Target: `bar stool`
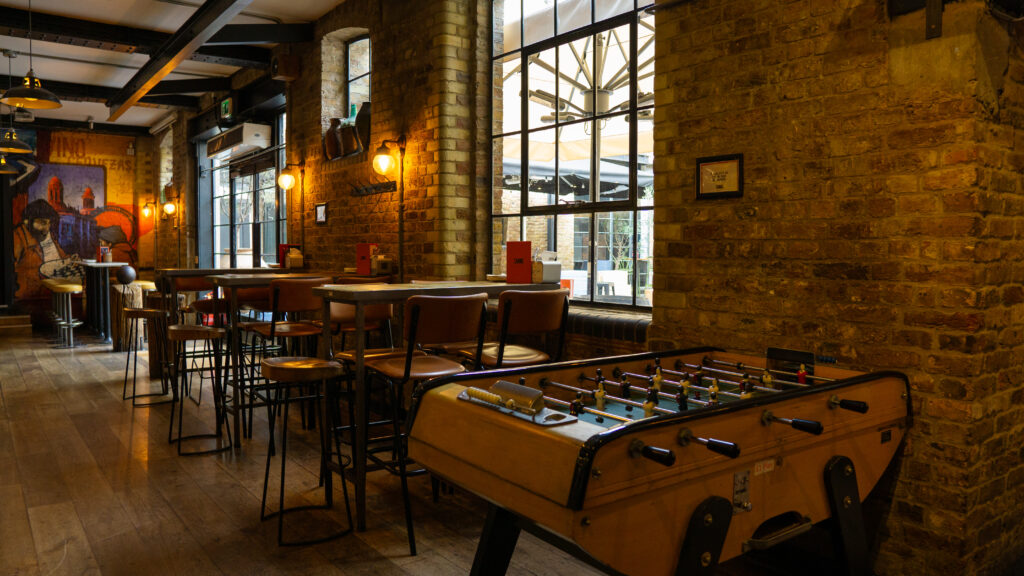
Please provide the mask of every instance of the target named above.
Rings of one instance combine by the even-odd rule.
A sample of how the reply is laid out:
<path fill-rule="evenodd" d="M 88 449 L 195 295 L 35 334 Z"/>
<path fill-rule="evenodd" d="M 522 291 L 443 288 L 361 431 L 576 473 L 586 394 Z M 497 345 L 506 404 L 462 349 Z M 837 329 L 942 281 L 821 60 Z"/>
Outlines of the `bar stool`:
<path fill-rule="evenodd" d="M 167 327 L 167 340 L 174 345 L 173 367 L 170 371 L 172 390 L 171 413 L 168 438 L 169 443 L 177 443 L 178 455 L 195 455 L 222 452 L 231 448 L 231 440 L 230 429 L 227 423 L 221 370 L 221 345 L 226 336 L 225 328 L 179 324 L 174 324 Z M 183 435 L 183 416 L 185 399 L 188 394 L 188 375 L 190 371 L 187 367 L 185 346 L 187 342 L 201 341 L 211 343 L 213 350 L 213 375 L 212 382 L 216 425 L 214 432 Z M 222 438 L 222 428 L 226 428 L 228 440 L 223 446 L 186 452 L 182 451 L 182 441 L 206 438 Z M 175 403 L 178 405 L 178 434 L 176 440 L 173 435 Z"/>
<path fill-rule="evenodd" d="M 143 321 L 150 323 L 155 327 L 157 342 L 150 344 L 151 351 L 158 347 L 163 347 L 166 340 L 167 320 L 166 311 L 161 309 L 133 308 L 124 308 L 122 315 L 123 319 L 130 323 L 128 329 L 128 350 L 126 361 L 122 395 L 123 400 L 131 399 L 133 407 L 147 407 L 171 402 L 172 398 L 157 401 L 139 402 L 139 398 L 166 396 L 169 392 L 168 381 L 168 375 L 165 371 L 161 370 L 161 390 L 157 392 L 137 393 L 137 365 L 139 352 L 141 348 L 141 339 L 139 335 L 139 327 Z M 127 396 L 128 365 L 132 363 L 132 396 Z M 167 356 L 165 351 L 157 356 L 156 361 Z M 155 361 L 152 353 L 149 361 Z M 131 362 L 134 355 L 134 363 Z"/>
<path fill-rule="evenodd" d="M 267 395 L 269 419 L 269 442 L 261 504 L 261 522 L 276 516 L 278 521 L 278 546 L 285 546 L 318 543 L 336 539 L 352 531 L 352 520 L 344 469 L 351 463 L 350 458 L 332 449 L 330 430 L 332 429 L 330 411 L 325 411 L 324 420 L 320 428 L 321 452 L 320 484 L 324 489 L 324 504 L 294 506 L 286 508 L 284 502 L 286 475 L 289 406 L 292 402 L 312 400 L 320 405 L 321 400 L 329 402 L 337 387 L 337 379 L 343 375 L 343 366 L 335 361 L 304 357 L 278 357 L 261 359 L 262 376 L 272 382 Z M 348 527 L 321 537 L 304 540 L 284 540 L 284 515 L 303 510 L 327 509 L 333 507 L 333 482 L 332 467 L 341 475 Z M 279 413 L 281 417 L 280 480 L 277 511 L 267 513 L 267 498 L 271 461 L 275 454 L 274 443 L 275 423 Z M 314 384 L 311 392 L 294 397 L 291 391 Z M 338 459 L 336 467 L 332 462 L 332 453 L 337 453 Z M 320 385 L 324 387 L 323 395 L 319 389 Z"/>
<path fill-rule="evenodd" d="M 80 320 L 73 318 L 72 295 L 83 293 L 83 286 L 70 280 L 64 281 L 49 279 L 44 282 L 54 296 L 57 313 L 56 325 L 57 329 L 57 343 L 56 348 L 74 348 L 74 328 L 82 324 Z"/>

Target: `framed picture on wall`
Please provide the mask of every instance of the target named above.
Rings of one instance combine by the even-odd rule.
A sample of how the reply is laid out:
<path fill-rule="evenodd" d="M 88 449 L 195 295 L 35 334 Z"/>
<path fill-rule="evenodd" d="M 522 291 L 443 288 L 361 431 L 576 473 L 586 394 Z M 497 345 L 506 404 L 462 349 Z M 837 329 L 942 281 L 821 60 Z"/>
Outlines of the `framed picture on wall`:
<path fill-rule="evenodd" d="M 698 158 L 696 162 L 696 200 L 724 198 L 742 197 L 743 191 L 743 154 L 730 154 L 726 155 Z"/>
<path fill-rule="evenodd" d="M 319 203 L 315 205 L 315 223 L 319 225 L 327 224 L 327 203 Z"/>

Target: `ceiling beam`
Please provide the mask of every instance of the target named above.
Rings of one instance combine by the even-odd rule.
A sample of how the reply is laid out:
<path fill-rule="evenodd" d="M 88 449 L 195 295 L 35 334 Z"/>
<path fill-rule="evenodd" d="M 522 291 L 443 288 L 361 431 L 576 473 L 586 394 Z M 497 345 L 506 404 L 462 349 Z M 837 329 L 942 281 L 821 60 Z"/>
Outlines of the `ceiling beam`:
<path fill-rule="evenodd" d="M 36 12 L 32 13 L 32 40 L 80 46 L 126 53 L 151 54 L 170 38 L 170 34 L 144 29 L 95 22 Z M 266 69 L 272 56 L 268 49 L 258 47 L 236 46 L 206 46 L 198 49 L 190 55 L 189 60 L 240 67 Z M 0 6 L 0 35 L 23 38 L 29 38 L 28 11 L 15 8 Z"/>
<path fill-rule="evenodd" d="M 16 124 L 22 129 L 34 129 L 59 130 L 135 136 L 149 136 L 149 127 L 141 126 L 112 124 L 96 122 L 91 123 L 87 122 L 44 118 L 37 118 L 31 122 L 21 122 L 15 119 Z M 0 115 L 0 119 L 6 124 L 10 124 L 10 117 Z"/>
<path fill-rule="evenodd" d="M 116 88 L 40 79 L 42 85 L 63 100 L 69 101 L 105 103 L 112 98 L 120 91 Z M 178 95 L 153 95 L 142 98 L 137 105 L 145 107 L 199 109 L 199 97 Z M 0 75 L 0 86 L 17 85 L 21 83 L 22 78 Z"/>
<path fill-rule="evenodd" d="M 128 109 L 146 95 L 148 91 L 176 68 L 180 62 L 186 59 L 221 28 L 253 1 L 251 0 L 206 0 L 178 30 L 150 55 L 149 60 L 108 104 L 111 111 L 108 121 L 115 121 Z"/>
<path fill-rule="evenodd" d="M 180 94 L 199 93 L 219 91 L 230 91 L 232 88 L 230 77 L 214 77 L 210 78 L 181 80 L 165 80 L 160 82 L 150 89 L 147 97 L 168 94 Z"/>
<path fill-rule="evenodd" d="M 238 45 L 272 43 L 288 43 L 312 41 L 314 37 L 314 26 L 310 23 L 298 23 L 296 24 L 264 24 L 226 25 L 206 42 L 206 46 L 217 45 Z"/>

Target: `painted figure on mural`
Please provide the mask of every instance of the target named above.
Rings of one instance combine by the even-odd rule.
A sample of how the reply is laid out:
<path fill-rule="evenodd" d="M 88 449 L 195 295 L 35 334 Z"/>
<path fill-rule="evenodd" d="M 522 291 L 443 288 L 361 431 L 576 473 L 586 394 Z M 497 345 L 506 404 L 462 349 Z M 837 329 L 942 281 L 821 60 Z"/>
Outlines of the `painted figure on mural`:
<path fill-rule="evenodd" d="M 42 280 L 46 278 L 73 278 L 80 281 L 82 272 L 77 255 L 67 256 L 53 233 L 53 227 L 58 222 L 59 214 L 47 200 L 38 199 L 29 203 L 23 211 L 21 224 L 14 230 L 14 262 L 18 286 L 15 297 L 23 297 L 37 293 Z"/>

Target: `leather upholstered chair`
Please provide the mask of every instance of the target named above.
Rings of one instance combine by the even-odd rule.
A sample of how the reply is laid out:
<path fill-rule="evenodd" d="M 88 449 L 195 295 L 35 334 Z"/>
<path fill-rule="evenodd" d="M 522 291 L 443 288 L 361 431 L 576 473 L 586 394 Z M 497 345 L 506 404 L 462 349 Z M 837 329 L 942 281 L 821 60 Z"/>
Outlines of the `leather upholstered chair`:
<path fill-rule="evenodd" d="M 541 291 L 526 291 L 510 290 L 500 293 L 498 312 L 499 341 L 485 343 L 476 367 L 489 369 L 517 367 L 540 364 L 561 359 L 568 312 L 568 289 Z M 521 336 L 545 336 L 557 334 L 557 342 L 554 352 L 550 355 L 544 350 L 510 343 L 510 337 Z M 476 358 L 477 350 L 468 347 L 459 349 L 460 355 L 468 359 Z"/>

